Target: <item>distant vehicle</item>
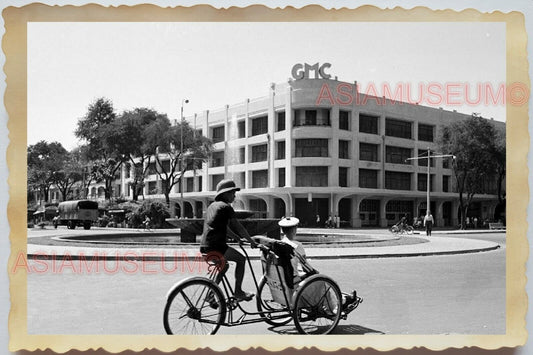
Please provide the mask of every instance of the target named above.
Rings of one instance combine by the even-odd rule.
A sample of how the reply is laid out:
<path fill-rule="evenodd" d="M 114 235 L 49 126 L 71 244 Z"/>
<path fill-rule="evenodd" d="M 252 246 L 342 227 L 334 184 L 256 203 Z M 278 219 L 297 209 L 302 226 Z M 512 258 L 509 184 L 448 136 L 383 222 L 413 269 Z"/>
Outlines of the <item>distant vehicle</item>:
<path fill-rule="evenodd" d="M 89 230 L 93 222 L 97 221 L 98 217 L 98 202 L 87 200 L 74 200 L 72 201 L 67 201 L 59 203 L 58 208 L 59 218 L 55 219 L 54 226 L 61 225 L 65 225 L 70 229 L 74 229 L 78 226 L 83 226 L 85 230 Z"/>

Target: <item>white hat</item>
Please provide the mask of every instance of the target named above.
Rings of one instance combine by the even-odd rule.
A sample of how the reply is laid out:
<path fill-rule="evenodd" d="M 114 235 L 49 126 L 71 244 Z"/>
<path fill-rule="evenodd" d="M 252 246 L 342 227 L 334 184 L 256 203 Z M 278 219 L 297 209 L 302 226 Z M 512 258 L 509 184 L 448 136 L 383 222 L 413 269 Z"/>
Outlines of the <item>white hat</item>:
<path fill-rule="evenodd" d="M 278 225 L 283 228 L 294 227 L 298 225 L 299 223 L 299 219 L 295 217 L 285 217 L 278 222 Z"/>

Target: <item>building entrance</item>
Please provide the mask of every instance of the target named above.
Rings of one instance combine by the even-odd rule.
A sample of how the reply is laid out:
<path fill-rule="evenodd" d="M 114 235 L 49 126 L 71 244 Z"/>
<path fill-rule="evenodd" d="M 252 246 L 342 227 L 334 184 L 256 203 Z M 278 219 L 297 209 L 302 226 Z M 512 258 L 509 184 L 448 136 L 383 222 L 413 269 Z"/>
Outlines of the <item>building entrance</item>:
<path fill-rule="evenodd" d="M 307 198 L 295 198 L 295 213 L 296 217 L 300 220 L 300 227 L 317 227 L 316 222 L 316 216 L 319 215 L 320 217 L 320 223 L 319 227 L 323 227 L 324 223 L 327 219 L 329 215 L 329 198 L 314 198 L 309 202 Z"/>

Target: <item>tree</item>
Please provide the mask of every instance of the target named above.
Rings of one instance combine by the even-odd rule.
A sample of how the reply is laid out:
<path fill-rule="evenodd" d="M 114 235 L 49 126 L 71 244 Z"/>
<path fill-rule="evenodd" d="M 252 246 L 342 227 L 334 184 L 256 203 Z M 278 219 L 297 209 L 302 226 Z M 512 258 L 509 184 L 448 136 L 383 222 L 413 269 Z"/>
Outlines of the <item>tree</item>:
<path fill-rule="evenodd" d="M 180 182 L 185 171 L 199 169 L 207 160 L 212 149 L 212 141 L 201 135 L 185 121 L 177 125 L 172 126 L 166 116 L 159 118 L 147 127 L 146 132 L 146 149 L 153 154 L 155 161 L 155 171 L 162 183 L 162 191 L 165 196 L 166 203 L 170 208 L 170 200 L 169 196 L 174 186 Z"/>
<path fill-rule="evenodd" d="M 116 118 L 111 100 L 100 98 L 88 107 L 88 111 L 84 117 L 79 120 L 75 134 L 79 138 L 86 142 L 87 146 L 86 154 L 94 163 L 94 170 L 96 175 L 96 179 L 105 183 L 104 189 L 106 201 L 110 199 L 112 192 L 112 183 L 116 178 L 121 166 L 129 157 L 116 150 L 114 146 L 110 146 L 108 137 L 111 125 Z"/>
<path fill-rule="evenodd" d="M 45 141 L 40 141 L 34 145 L 30 145 L 27 150 L 28 178 L 28 191 L 33 190 L 39 191 L 41 198 L 44 202 L 48 202 L 48 197 L 50 188 L 54 183 L 54 175 L 62 169 L 67 158 L 68 153 L 66 150 L 60 143 L 56 142 L 49 143 Z"/>
<path fill-rule="evenodd" d="M 144 181 L 153 151 L 145 144 L 146 138 L 146 128 L 158 119 L 166 119 L 166 116 L 162 115 L 151 109 L 145 108 L 137 108 L 130 111 L 126 111 L 105 127 L 102 134 L 104 145 L 106 151 L 113 152 L 115 156 L 127 157 L 134 169 L 133 178 L 131 185 L 134 201 L 138 201 L 138 195 L 144 185 Z"/>
<path fill-rule="evenodd" d="M 67 152 L 65 159 L 61 168 L 53 173 L 52 179 L 54 183 L 61 193 L 62 199 L 63 201 L 74 198 L 72 195 L 69 199 L 69 193 L 74 185 L 75 184 L 83 179 L 83 175 L 85 166 L 78 160 L 75 152 Z"/>
<path fill-rule="evenodd" d="M 80 167 L 81 178 L 80 182 L 81 188 L 81 194 L 77 197 L 82 199 L 86 198 L 89 194 L 89 188 L 92 183 L 97 180 L 97 167 L 94 162 L 89 159 L 89 148 L 85 144 L 73 149 L 70 153 L 71 160 Z"/>
<path fill-rule="evenodd" d="M 496 132 L 494 126 L 487 120 L 474 115 L 465 120 L 457 121 L 443 128 L 439 137 L 439 145 L 443 154 L 452 154 L 457 157 L 452 165 L 459 198 L 461 217 L 461 229 L 466 228 L 466 218 L 469 207 L 475 195 L 488 192 L 488 186 L 487 181 L 494 179 L 497 166 L 495 157 L 496 153 L 495 140 L 496 142 Z"/>

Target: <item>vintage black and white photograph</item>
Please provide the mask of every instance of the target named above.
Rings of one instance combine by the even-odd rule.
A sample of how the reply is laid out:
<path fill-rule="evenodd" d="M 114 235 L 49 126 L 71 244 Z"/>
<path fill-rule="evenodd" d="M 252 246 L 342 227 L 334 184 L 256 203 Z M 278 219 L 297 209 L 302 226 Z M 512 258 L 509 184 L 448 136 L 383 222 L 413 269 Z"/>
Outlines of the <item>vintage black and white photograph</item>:
<path fill-rule="evenodd" d="M 307 335 L 311 344 L 318 335 L 372 336 L 405 335 L 505 335 L 507 331 L 506 266 L 507 259 L 506 138 L 508 105 L 524 105 L 528 85 L 506 81 L 506 22 L 227 22 L 96 22 L 46 21 L 27 24 L 27 252 L 16 255 L 10 273 L 27 273 L 27 332 L 31 335 L 200 335 L 208 343 L 219 335 L 276 335 L 289 343 L 293 335 Z"/>

